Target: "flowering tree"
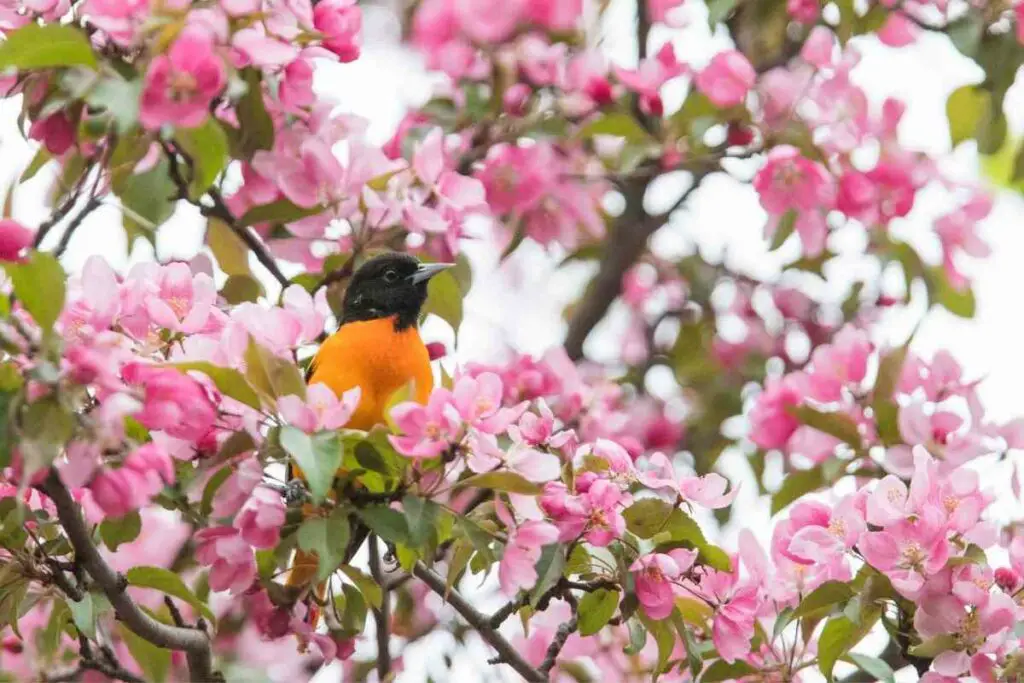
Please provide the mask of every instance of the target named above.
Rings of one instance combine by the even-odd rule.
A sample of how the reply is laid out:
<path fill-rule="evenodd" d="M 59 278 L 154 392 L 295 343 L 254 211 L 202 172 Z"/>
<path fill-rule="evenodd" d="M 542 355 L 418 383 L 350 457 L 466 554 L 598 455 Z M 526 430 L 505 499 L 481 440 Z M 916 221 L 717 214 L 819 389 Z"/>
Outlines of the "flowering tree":
<path fill-rule="evenodd" d="M 1024 672 L 1019 632 L 1024 536 L 990 522 L 977 469 L 1024 447 L 1024 421 L 993 423 L 954 357 L 874 341 L 888 311 L 941 309 L 970 318 L 976 306 L 963 260 L 988 254 L 976 230 L 993 203 L 984 185 L 947 176 L 940 159 L 902 146 L 897 131 L 904 105 L 893 98 L 875 107 L 850 76 L 865 41 L 905 49 L 925 33 L 943 34 L 985 72 L 982 82 L 954 91 L 947 104 L 952 144 L 972 139 L 1006 186 L 1022 188 L 1024 150 L 1008 135 L 1002 102 L 1024 60 L 1024 3 L 971 1 L 649 0 L 635 5 L 637 61 L 614 65 L 591 39 L 609 3 L 578 0 L 422 0 L 407 12 L 408 41 L 446 81 L 433 99 L 409 114 L 383 148 L 365 140 L 365 122 L 341 113 L 312 90 L 315 63 L 359 59 L 363 10 L 352 0 L 1 0 L 3 89 L 22 106 L 19 123 L 39 151 L 8 193 L 45 171 L 53 176 L 49 218 L 36 227 L 0 222 L 4 282 L 0 302 L 0 676 L 20 680 L 236 680 L 306 678 L 325 662 L 342 659 L 346 680 L 395 677 L 410 644 L 447 630 L 446 655 L 484 643 L 496 672 L 529 680 L 614 680 L 893 680 L 893 671 L 909 666 L 926 681 L 1018 681 Z M 303 384 L 302 366 L 331 323 L 351 273 L 367 254 L 386 248 L 459 265 L 432 280 L 426 311 L 458 328 L 472 273 L 461 245 L 484 235 L 510 256 L 528 239 L 596 272 L 570 310 L 564 345 L 538 358 L 519 355 L 446 369 L 426 406 L 392 396 L 388 423 L 366 432 L 345 428 L 359 397 Z M 765 250 L 790 254 L 777 278 L 763 281 L 697 254 L 669 258 L 648 243 L 715 176 L 750 184 L 766 214 Z M 84 218 L 104 203 L 120 206 L 128 239 L 151 241 L 181 202 L 199 209 L 212 259 L 140 264 L 120 274 L 97 256 L 68 276 L 59 261 Z M 717 471 L 723 454 L 746 461 L 775 518 L 770 538 L 742 531 L 736 548 L 713 544 L 718 524 L 749 524 L 733 504 L 738 489 Z M 584 360 L 585 341 L 618 299 L 630 310 L 619 357 L 605 365 Z M 919 245 L 896 237 L 923 192 L 939 187 L 953 203 Z M 700 64 L 679 60 L 666 31 L 710 29 L 727 34 L 733 45 Z M 296 548 L 319 553 L 318 579 L 330 579 L 326 600 L 281 579 Z M 833 283 L 831 264 L 850 257 L 873 265 L 840 296 L 810 295 Z M 666 367 L 674 378 L 673 392 L 648 393 L 647 376 Z M 649 209 L 655 182 L 676 194 L 667 212 Z M 480 591 L 503 595 L 503 607 L 483 613 Z M 284 480 L 289 462 L 307 473 L 303 486 Z M 839 253 L 833 234 L 858 245 Z"/>

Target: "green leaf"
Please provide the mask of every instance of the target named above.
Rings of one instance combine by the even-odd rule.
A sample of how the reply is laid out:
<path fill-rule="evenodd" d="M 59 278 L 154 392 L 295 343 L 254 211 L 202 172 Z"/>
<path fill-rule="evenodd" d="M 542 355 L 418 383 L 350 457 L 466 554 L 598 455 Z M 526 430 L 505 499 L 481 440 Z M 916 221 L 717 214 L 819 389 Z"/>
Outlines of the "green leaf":
<path fill-rule="evenodd" d="M 713 29 L 730 15 L 737 5 L 740 0 L 707 0 L 708 18 L 709 25 Z"/>
<path fill-rule="evenodd" d="M 731 664 L 723 660 L 717 660 L 708 667 L 700 678 L 701 683 L 720 683 L 726 681 L 731 681 L 739 679 L 745 676 L 756 674 L 757 670 L 742 660 L 737 660 Z"/>
<path fill-rule="evenodd" d="M 298 544 L 300 549 L 315 552 L 318 557 L 318 569 L 317 576 L 318 580 L 323 580 L 330 576 L 337 567 L 342 563 L 349 540 L 350 530 L 347 516 L 343 511 L 337 510 L 328 518 L 314 518 L 306 520 L 299 528 L 297 535 Z"/>
<path fill-rule="evenodd" d="M 955 648 L 957 644 L 955 635 L 949 634 L 942 634 L 930 638 L 919 644 L 909 648 L 909 653 L 915 657 L 934 658 L 944 652 Z"/>
<path fill-rule="evenodd" d="M 308 208 L 299 207 L 286 198 L 266 205 L 257 206 L 250 209 L 237 221 L 242 228 L 265 222 L 285 224 L 322 212 L 324 208 L 319 206 Z"/>
<path fill-rule="evenodd" d="M 980 154 L 980 162 L 983 173 L 994 183 L 1002 187 L 1024 193 L 1024 138 L 1016 138 L 1008 137 L 998 151 L 992 154 Z"/>
<path fill-rule="evenodd" d="M 22 434 L 24 438 L 20 445 L 20 450 L 25 462 L 26 472 L 33 472 L 50 464 L 56 458 L 66 442 L 70 440 L 74 432 L 74 418 L 55 396 L 47 396 L 29 405 L 23 414 L 22 423 Z"/>
<path fill-rule="evenodd" d="M 206 242 L 213 253 L 220 268 L 228 275 L 247 275 L 251 273 L 249 262 L 249 250 L 241 239 L 226 223 L 216 218 L 209 218 L 206 233 Z"/>
<path fill-rule="evenodd" d="M 901 374 L 909 349 L 909 339 L 908 342 L 884 354 L 879 363 L 879 368 L 872 395 L 872 402 L 887 401 L 891 399 Z"/>
<path fill-rule="evenodd" d="M 771 506 L 771 514 L 774 515 L 805 494 L 820 488 L 825 484 L 822 470 L 819 466 L 808 470 L 797 470 L 786 475 L 779 490 L 772 495 Z"/>
<path fill-rule="evenodd" d="M 382 603 L 382 589 L 374 580 L 359 569 L 345 564 L 341 569 L 346 575 L 358 588 L 368 603 L 374 607 L 379 609 Z"/>
<path fill-rule="evenodd" d="M 473 545 L 464 538 L 459 538 L 453 545 L 448 565 L 448 569 L 446 583 L 446 591 L 450 591 L 459 577 L 465 570 L 474 552 Z"/>
<path fill-rule="evenodd" d="M 51 254 L 40 252 L 31 252 L 26 263 L 7 263 L 3 267 L 12 281 L 14 294 L 44 332 L 50 331 L 58 318 L 63 308 L 66 294 L 66 275 L 59 262 Z"/>
<path fill-rule="evenodd" d="M 29 164 L 22 173 L 19 179 L 19 183 L 24 183 L 32 178 L 45 166 L 54 159 L 49 153 L 45 146 L 40 146 L 33 158 Z"/>
<path fill-rule="evenodd" d="M 191 159 L 192 177 L 189 186 L 189 195 L 192 200 L 196 200 L 204 194 L 227 165 L 229 157 L 228 139 L 215 118 L 207 117 L 206 121 L 198 127 L 184 130 L 178 130 L 176 136 L 180 145 Z"/>
<path fill-rule="evenodd" d="M 972 84 L 956 89 L 949 97 L 946 104 L 946 111 L 949 124 L 949 130 L 951 141 L 954 147 L 963 141 L 974 137 L 981 123 L 988 117 L 991 104 L 991 93 Z"/>
<path fill-rule="evenodd" d="M 390 475 L 391 471 L 381 454 L 369 441 L 361 440 L 355 446 L 353 452 L 356 461 L 359 466 L 369 471 Z"/>
<path fill-rule="evenodd" d="M 94 80 L 83 98 L 90 106 L 107 110 L 119 133 L 127 134 L 137 125 L 139 114 L 139 103 L 143 84 L 141 79 L 129 81 L 114 75 Z"/>
<path fill-rule="evenodd" d="M 631 114 L 621 113 L 610 113 L 596 118 L 581 128 L 577 136 L 582 139 L 590 138 L 596 135 L 605 135 L 621 137 L 632 143 L 653 143 L 654 141 L 650 134 L 637 121 Z"/>
<path fill-rule="evenodd" d="M 925 280 L 928 288 L 931 301 L 944 307 L 951 313 L 962 318 L 973 318 L 975 314 L 976 304 L 973 292 L 969 286 L 963 290 L 959 290 L 953 287 L 945 273 L 941 267 L 930 267 L 925 272 Z"/>
<path fill-rule="evenodd" d="M 698 561 L 708 565 L 720 571 L 731 571 L 731 562 L 728 555 L 720 548 L 708 542 L 696 521 L 680 509 L 676 508 L 672 512 L 664 530 L 670 534 L 670 545 L 681 543 L 699 551 Z"/>
<path fill-rule="evenodd" d="M 416 496 L 408 495 L 403 498 L 403 507 L 409 533 L 409 541 L 415 548 L 422 548 L 429 542 L 436 529 L 441 508 L 432 501 L 423 499 Z"/>
<path fill-rule="evenodd" d="M 34 23 L 29 23 L 17 30 L 7 34 L 6 40 L 0 43 L 0 71 L 13 67 L 19 70 L 41 69 L 79 65 L 96 68 L 97 60 L 90 43 L 84 32 L 73 26 L 56 23 L 51 23 L 41 26 Z"/>
<path fill-rule="evenodd" d="M 792 615 L 792 619 L 796 619 L 818 611 L 850 600 L 854 595 L 853 589 L 846 583 L 838 581 L 828 581 L 819 586 L 802 600 Z"/>
<path fill-rule="evenodd" d="M 477 553 L 482 557 L 488 565 L 492 564 L 496 559 L 491 549 L 492 537 L 486 530 L 470 518 L 462 516 L 457 516 L 455 520 L 472 544 Z"/>
<path fill-rule="evenodd" d="M 81 601 L 68 600 L 67 603 L 75 625 L 81 633 L 91 640 L 95 640 L 96 636 L 97 606 L 94 601 L 95 596 L 91 593 L 85 593 Z"/>
<path fill-rule="evenodd" d="M 234 466 L 229 464 L 223 467 L 213 474 L 207 482 L 203 490 L 200 507 L 200 511 L 203 516 L 211 515 L 213 499 L 219 489 L 235 470 Z"/>
<path fill-rule="evenodd" d="M 306 386 L 301 372 L 291 360 L 278 357 L 267 350 L 251 338 L 245 354 L 246 376 L 251 385 L 266 396 L 274 399 L 288 395 L 296 395 L 304 399 Z"/>
<path fill-rule="evenodd" d="M 536 607 L 540 598 L 562 578 L 566 562 L 565 546 L 558 544 L 551 544 L 544 547 L 536 566 L 538 581 L 530 594 L 530 607 Z"/>
<path fill-rule="evenodd" d="M 848 651 L 855 644 L 855 637 L 856 627 L 846 616 L 839 616 L 831 619 L 826 623 L 818 642 L 818 651 L 819 667 L 828 682 L 833 680 L 833 671 L 836 661 Z"/>
<path fill-rule="evenodd" d="M 356 512 L 374 534 L 389 542 L 399 544 L 404 544 L 409 542 L 410 533 L 406 517 L 400 512 L 384 505 L 376 505 L 360 509 Z"/>
<path fill-rule="evenodd" d="M 457 280 L 451 272 L 442 271 L 430 279 L 428 283 L 428 296 L 422 310 L 424 315 L 432 313 L 450 324 L 454 330 L 458 330 L 463 318 L 463 296 Z"/>
<path fill-rule="evenodd" d="M 629 623 L 630 642 L 622 649 L 624 653 L 631 656 L 638 654 L 643 649 L 646 644 L 647 638 L 647 633 L 646 629 L 639 619 L 632 619 Z"/>
<path fill-rule="evenodd" d="M 620 593 L 616 590 L 599 589 L 584 596 L 579 604 L 579 632 L 581 636 L 590 636 L 601 630 L 613 616 L 619 604 Z"/>
<path fill-rule="evenodd" d="M 342 615 L 342 626 L 345 631 L 354 634 L 362 633 L 364 628 L 367 614 L 367 604 L 363 595 L 355 586 L 348 584 L 343 584 L 342 588 L 344 599 L 344 609 Z"/>
<path fill-rule="evenodd" d="M 216 619 L 209 607 L 194 594 L 177 574 L 163 568 L 142 566 L 130 569 L 126 575 L 127 582 L 133 586 L 153 589 L 184 601 L 193 607 L 205 618 L 211 623 L 215 623 Z"/>
<path fill-rule="evenodd" d="M 265 294 L 262 284 L 255 278 L 251 275 L 230 275 L 221 289 L 220 293 L 228 303 L 236 305 L 243 302 L 257 302 L 259 298 Z"/>
<path fill-rule="evenodd" d="M 113 189 L 124 207 L 123 224 L 128 236 L 129 249 L 137 237 L 142 236 L 153 242 L 156 229 L 172 216 L 178 195 L 178 190 L 169 174 L 169 164 L 166 158 L 161 158 L 153 168 L 142 173 L 126 174 L 119 183 L 114 183 Z"/>
<path fill-rule="evenodd" d="M 862 439 L 856 424 L 849 415 L 839 412 L 822 412 L 812 407 L 803 405 L 789 407 L 788 412 L 808 426 L 835 437 L 848 444 L 855 449 L 861 450 L 863 446 Z"/>
<path fill-rule="evenodd" d="M 628 530 L 643 539 L 648 539 L 665 529 L 673 513 L 674 507 L 663 500 L 656 498 L 644 498 L 636 502 L 624 511 L 623 515 L 626 521 Z"/>
<path fill-rule="evenodd" d="M 101 538 L 106 546 L 112 551 L 116 551 L 119 545 L 133 541 L 137 538 L 141 530 L 141 518 L 138 511 L 132 511 L 119 518 L 106 517 L 99 528 Z"/>
<path fill-rule="evenodd" d="M 891 667 L 884 661 L 878 658 L 859 654 L 851 653 L 845 657 L 858 668 L 874 677 L 878 681 L 886 683 L 895 683 L 895 674 Z"/>
<path fill-rule="evenodd" d="M 794 210 L 789 210 L 780 218 L 770 242 L 769 251 L 772 252 L 780 248 L 794 232 L 798 213 Z"/>
<path fill-rule="evenodd" d="M 161 648 L 140 637 L 122 624 L 118 624 L 119 632 L 132 657 L 140 667 L 147 681 L 152 681 L 159 683 L 165 680 L 170 669 L 172 652 L 167 649 Z"/>
<path fill-rule="evenodd" d="M 53 608 L 47 621 L 47 625 L 39 633 L 37 640 L 39 648 L 43 661 L 48 663 L 52 661 L 60 646 L 69 619 L 71 615 L 67 603 L 64 599 L 56 598 L 53 601 Z"/>
<path fill-rule="evenodd" d="M 537 495 L 541 494 L 541 488 L 536 484 L 527 480 L 523 476 L 511 471 L 494 471 L 471 476 L 459 482 L 458 486 L 463 487 L 470 486 L 483 489 L 490 489 L 526 495 Z"/>
<path fill-rule="evenodd" d="M 287 425 L 281 428 L 280 437 L 281 446 L 292 456 L 308 483 L 314 502 L 318 503 L 324 499 L 332 486 L 335 475 L 342 461 L 342 447 L 338 434 L 332 431 L 319 432 L 311 436 L 292 426 Z"/>
<path fill-rule="evenodd" d="M 260 399 L 246 379 L 239 371 L 229 368 L 220 367 L 204 361 L 187 362 L 170 364 L 169 366 L 182 372 L 197 371 L 207 375 L 214 383 L 220 393 L 257 410 L 261 408 Z"/>
<path fill-rule="evenodd" d="M 235 109 L 239 124 L 240 142 L 244 158 L 248 159 L 258 150 L 271 150 L 274 142 L 274 129 L 273 122 L 264 105 L 262 84 L 260 71 L 253 68 L 247 68 L 242 71 L 242 77 L 248 87 L 245 93 L 239 100 Z"/>

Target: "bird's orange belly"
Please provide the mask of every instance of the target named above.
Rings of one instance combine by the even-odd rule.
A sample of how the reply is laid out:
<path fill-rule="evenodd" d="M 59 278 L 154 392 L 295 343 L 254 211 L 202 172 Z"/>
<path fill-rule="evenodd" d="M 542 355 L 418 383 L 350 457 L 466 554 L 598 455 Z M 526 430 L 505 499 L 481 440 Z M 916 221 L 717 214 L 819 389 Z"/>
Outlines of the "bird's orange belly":
<path fill-rule="evenodd" d="M 369 430 L 375 425 L 385 423 L 384 413 L 392 396 L 411 381 L 416 384 L 412 399 L 422 403 L 426 402 L 433 387 L 433 376 L 427 351 L 415 327 L 395 332 L 393 319 L 386 318 L 376 320 L 348 323 L 342 327 L 324 343 L 317 355 L 309 384 L 324 383 L 338 395 L 356 387 L 361 389 L 360 401 L 347 426 L 354 429 Z"/>

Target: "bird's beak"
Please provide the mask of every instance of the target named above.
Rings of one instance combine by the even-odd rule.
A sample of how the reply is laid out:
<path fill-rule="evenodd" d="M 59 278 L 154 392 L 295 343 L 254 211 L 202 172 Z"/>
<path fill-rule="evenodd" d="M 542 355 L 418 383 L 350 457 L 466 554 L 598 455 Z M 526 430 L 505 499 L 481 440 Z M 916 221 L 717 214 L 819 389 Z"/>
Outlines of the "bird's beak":
<path fill-rule="evenodd" d="M 434 276 L 439 273 L 456 265 L 452 263 L 428 263 L 419 265 L 418 269 L 409 277 L 412 284 L 419 284 L 427 281 Z"/>

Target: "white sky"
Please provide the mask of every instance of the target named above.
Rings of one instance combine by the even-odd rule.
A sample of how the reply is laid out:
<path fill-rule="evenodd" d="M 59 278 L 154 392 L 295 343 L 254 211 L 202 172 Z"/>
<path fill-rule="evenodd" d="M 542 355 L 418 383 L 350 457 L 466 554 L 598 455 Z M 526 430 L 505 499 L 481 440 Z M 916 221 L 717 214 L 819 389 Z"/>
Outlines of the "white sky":
<path fill-rule="evenodd" d="M 979 311 L 974 321 L 964 321 L 937 311 L 919 333 L 915 348 L 923 352 L 946 347 L 976 376 L 986 376 L 980 392 L 993 417 L 1005 419 L 1024 413 L 1019 387 L 1024 383 L 1024 365 L 1021 361 L 1020 295 L 1024 290 L 1024 236 L 1021 231 L 1024 202 L 1020 196 L 1002 196 L 983 230 L 995 253 L 979 268 L 974 268 Z M 553 259 L 529 243 L 498 272 L 494 253 L 484 243 L 466 247 L 474 262 L 474 287 L 469 295 L 457 351 L 459 360 L 492 358 L 508 345 L 534 354 L 560 342 L 565 329 L 560 315 L 591 271 L 584 267 L 553 273 Z M 854 75 L 877 106 L 886 95 L 898 96 L 909 105 L 900 132 L 906 146 L 936 153 L 949 152 L 943 103 L 951 90 L 979 78 L 980 71 L 954 51 L 945 38 L 926 34 L 915 48 L 896 51 L 873 44 L 864 45 L 864 58 Z M 364 55 L 352 65 L 323 65 L 318 74 L 318 89 L 337 98 L 345 109 L 370 119 L 370 136 L 377 142 L 386 140 L 406 109 L 426 100 L 431 81 L 417 56 L 397 49 L 398 25 L 393 18 L 371 7 L 366 10 Z M 659 249 L 676 250 L 696 240 L 707 257 L 719 259 L 722 247 L 728 244 L 730 266 L 770 276 L 779 260 L 764 257 L 761 234 L 764 217 L 752 190 L 722 178 L 706 183 L 683 216 L 655 238 Z M 152 249 L 140 242 L 129 259 L 117 207 L 107 206 L 90 215 L 72 239 L 64 261 L 68 270 L 78 270 L 90 254 L 101 254 L 122 273 L 130 263 L 153 258 Z M 157 237 L 157 255 L 162 259 L 192 257 L 201 243 L 202 224 L 194 207 L 182 206 Z M 0 183 L 4 188 L 29 162 L 35 149 L 15 131 L 16 106 L 0 102 Z M 615 61 L 628 65 L 633 61 L 632 2 L 613 0 L 603 44 Z M 696 27 L 672 37 L 682 58 L 701 63 L 727 43 L 707 34 L 701 3 L 687 4 Z M 32 227 L 46 216 L 41 200 L 48 181 L 44 172 L 15 194 L 14 216 Z M 446 634 L 439 634 L 407 651 L 403 683 L 423 680 Z M 921 199 L 900 230 L 917 236 L 927 231 L 928 218 L 944 211 L 942 197 L 933 194 Z M 610 316 L 586 348 L 595 358 L 607 357 L 616 350 L 616 315 Z M 768 503 L 752 499 L 749 483 L 739 501 L 746 519 L 764 519 L 758 530 L 767 534 Z M 473 657 L 459 660 L 453 681 L 483 680 L 479 665 L 487 655 L 477 646 Z M 1012 132 L 1024 129 L 1024 96 L 1018 82 L 1008 101 Z M 977 174 L 977 161 L 972 149 L 960 149 L 951 166 L 968 175 Z M 423 332 L 427 338 L 451 342 L 451 331 L 432 319 Z M 1008 465 L 987 472 L 998 491 L 1007 496 Z M 890 338 L 900 340 L 909 331 L 906 322 L 893 322 Z M 337 669 L 324 670 L 316 680 L 337 680 Z M 652 37 L 656 46 L 669 35 L 657 28 Z M 731 548 L 737 529 L 730 529 L 722 543 Z M 47 241 L 50 247 L 59 238 L 55 233 Z M 1010 507 L 998 513 L 1008 519 Z M 669 94 L 665 108 L 674 106 Z"/>

